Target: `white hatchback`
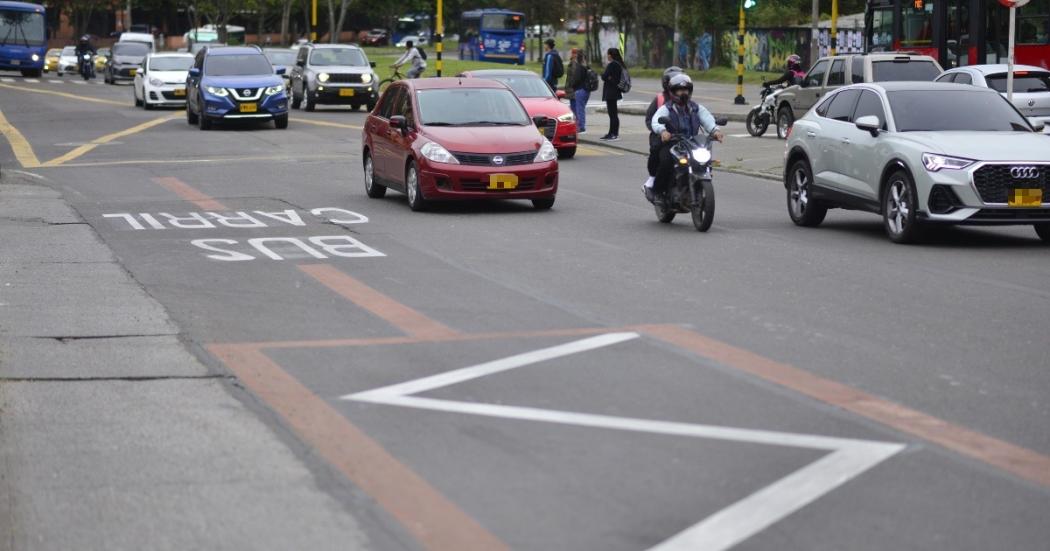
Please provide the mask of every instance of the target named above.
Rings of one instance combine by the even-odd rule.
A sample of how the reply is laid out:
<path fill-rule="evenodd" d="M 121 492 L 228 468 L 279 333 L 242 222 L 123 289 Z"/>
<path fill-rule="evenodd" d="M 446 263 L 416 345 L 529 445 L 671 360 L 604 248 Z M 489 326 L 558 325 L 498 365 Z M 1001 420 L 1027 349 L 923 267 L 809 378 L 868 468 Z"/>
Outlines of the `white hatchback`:
<path fill-rule="evenodd" d="M 1039 121 L 1046 125 L 1045 132 L 1050 133 L 1050 70 L 1038 66 L 1014 65 L 1014 91 L 1012 104 L 1025 116 Z M 1008 65 L 1004 64 L 988 64 L 958 67 L 945 72 L 936 79 L 939 82 L 952 82 L 958 84 L 965 84 L 994 89 L 1006 97 Z"/>
<path fill-rule="evenodd" d="M 188 72 L 194 61 L 194 56 L 187 53 L 150 53 L 145 57 L 142 67 L 136 72 L 133 85 L 135 106 L 140 106 L 149 109 L 159 106 L 184 107 L 186 102 L 186 83 Z"/>

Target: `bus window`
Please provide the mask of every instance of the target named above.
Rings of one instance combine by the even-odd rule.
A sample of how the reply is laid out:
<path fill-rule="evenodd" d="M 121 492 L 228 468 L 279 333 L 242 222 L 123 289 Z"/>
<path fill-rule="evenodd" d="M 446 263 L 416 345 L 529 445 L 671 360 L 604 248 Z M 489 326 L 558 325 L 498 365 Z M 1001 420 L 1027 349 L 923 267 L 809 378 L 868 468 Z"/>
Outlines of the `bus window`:
<path fill-rule="evenodd" d="M 1034 0 L 1028 4 L 1018 9 L 1016 24 L 1016 44 L 1047 44 L 1050 24 L 1050 0 Z"/>
<path fill-rule="evenodd" d="M 902 5 L 903 19 L 903 27 L 901 39 L 901 45 L 906 47 L 911 46 L 927 46 L 932 44 L 933 34 L 933 17 L 934 1 L 926 1 Z"/>
<path fill-rule="evenodd" d="M 11 9 L 0 9 L 0 45 L 9 46 L 42 46 L 46 43 L 45 28 L 45 19 L 43 13 Z"/>
<path fill-rule="evenodd" d="M 871 51 L 891 51 L 894 49 L 893 44 L 894 22 L 893 11 L 892 7 L 876 9 L 872 13 L 871 23 L 870 48 Z"/>
<path fill-rule="evenodd" d="M 481 29 L 488 31 L 516 31 L 523 29 L 523 19 L 520 15 L 498 14 L 486 14 L 482 16 L 481 25 Z"/>

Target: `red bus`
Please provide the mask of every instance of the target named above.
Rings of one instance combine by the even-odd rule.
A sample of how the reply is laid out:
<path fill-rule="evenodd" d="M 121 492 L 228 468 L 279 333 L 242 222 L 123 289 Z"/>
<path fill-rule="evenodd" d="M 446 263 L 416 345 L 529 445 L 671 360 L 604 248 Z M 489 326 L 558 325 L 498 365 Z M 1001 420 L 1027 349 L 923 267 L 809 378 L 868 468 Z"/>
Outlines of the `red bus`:
<path fill-rule="evenodd" d="M 869 0 L 866 12 L 865 33 L 867 51 L 897 51 L 918 53 L 934 57 L 946 68 L 962 65 L 997 63 L 1007 63 L 1009 10 L 996 0 Z M 1015 63 L 1050 68 L 1050 0 L 1033 0 L 1017 10 L 1015 57 Z"/>

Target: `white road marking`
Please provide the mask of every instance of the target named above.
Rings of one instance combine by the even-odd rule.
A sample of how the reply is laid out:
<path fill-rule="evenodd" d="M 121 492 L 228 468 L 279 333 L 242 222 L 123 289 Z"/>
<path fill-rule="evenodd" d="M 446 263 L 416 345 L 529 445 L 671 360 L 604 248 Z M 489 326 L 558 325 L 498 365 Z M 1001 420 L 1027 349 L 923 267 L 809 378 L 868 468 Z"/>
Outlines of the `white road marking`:
<path fill-rule="evenodd" d="M 2 77 L 1 79 L 0 77 L 0 81 L 7 83 L 11 83 L 15 82 L 15 79 L 7 77 Z"/>
<path fill-rule="evenodd" d="M 51 83 L 56 84 L 60 84 L 64 82 L 64 81 L 56 79 L 49 79 L 48 82 Z"/>
<path fill-rule="evenodd" d="M 750 137 L 750 134 L 745 134 L 731 134 L 730 137 L 735 138 L 743 138 Z"/>
<path fill-rule="evenodd" d="M 823 450 L 831 453 L 708 517 L 700 522 L 652 548 L 657 551 L 723 551 L 749 538 L 897 453 L 906 446 L 900 444 L 782 432 L 621 417 L 555 410 L 417 397 L 413 395 L 552 359 L 592 350 L 639 338 L 638 333 L 610 333 L 418 379 L 345 396 L 341 399 L 430 410 L 617 430 Z"/>
<path fill-rule="evenodd" d="M 73 84 L 81 85 L 86 84 L 86 82 L 81 80 L 72 80 L 68 82 L 70 82 Z"/>
<path fill-rule="evenodd" d="M 39 79 L 27 78 L 23 80 L 25 81 L 23 82 L 34 83 L 39 83 Z"/>

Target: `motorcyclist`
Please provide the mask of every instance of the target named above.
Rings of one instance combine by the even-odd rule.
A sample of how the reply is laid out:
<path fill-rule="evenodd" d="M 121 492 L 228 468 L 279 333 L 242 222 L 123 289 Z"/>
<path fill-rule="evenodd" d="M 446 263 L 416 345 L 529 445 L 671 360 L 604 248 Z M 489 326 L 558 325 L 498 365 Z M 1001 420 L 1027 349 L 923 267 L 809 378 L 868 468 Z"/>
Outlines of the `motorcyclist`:
<path fill-rule="evenodd" d="M 802 67 L 800 55 L 792 54 L 786 59 L 786 69 L 784 74 L 780 77 L 771 81 L 764 81 L 762 84 L 763 87 L 770 87 L 782 84 L 787 84 L 788 86 L 800 84 L 804 78 L 806 74 Z"/>
<path fill-rule="evenodd" d="M 79 38 L 78 42 L 75 48 L 75 52 L 78 64 L 79 73 L 83 74 L 83 67 L 87 63 L 89 75 L 94 77 L 94 57 L 97 51 L 91 43 L 91 37 L 86 34 Z M 84 59 L 85 54 L 89 56 L 88 59 Z"/>
<path fill-rule="evenodd" d="M 646 128 L 650 130 L 649 139 L 650 150 L 647 164 L 648 176 L 642 187 L 647 199 L 652 203 L 653 197 L 653 188 L 659 160 L 659 152 L 662 144 L 659 134 L 653 131 L 652 126 L 653 117 L 658 109 L 665 104 L 671 101 L 668 85 L 672 77 L 683 72 L 682 68 L 675 66 L 666 68 L 661 79 L 662 91 L 650 104 L 647 110 L 645 120 Z"/>
<path fill-rule="evenodd" d="M 658 167 L 653 188 L 655 200 L 660 201 L 664 200 L 664 195 L 673 176 L 675 160 L 671 152 L 672 138 L 677 134 L 683 134 L 693 138 L 703 131 L 719 142 L 724 141 L 724 134 L 716 128 L 715 117 L 704 107 L 691 100 L 693 85 L 691 78 L 687 74 L 681 73 L 670 77 L 668 89 L 672 101 L 661 106 L 654 115 L 652 121 L 652 130 L 659 134 L 662 143 L 658 155 Z M 660 122 L 663 117 L 669 119 L 667 124 Z"/>

